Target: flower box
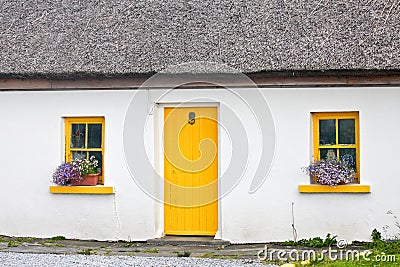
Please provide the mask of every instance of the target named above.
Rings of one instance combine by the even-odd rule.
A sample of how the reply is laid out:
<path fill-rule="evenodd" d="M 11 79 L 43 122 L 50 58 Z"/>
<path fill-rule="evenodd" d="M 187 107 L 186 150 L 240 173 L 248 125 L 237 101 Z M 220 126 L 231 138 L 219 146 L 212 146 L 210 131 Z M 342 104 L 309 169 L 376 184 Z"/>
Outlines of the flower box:
<path fill-rule="evenodd" d="M 70 162 L 65 162 L 58 166 L 56 170 L 53 174 L 53 183 L 57 185 L 66 186 L 64 185 L 81 186 L 93 186 L 97 185 L 101 171 L 98 167 L 98 162 L 93 155 L 90 159 L 82 158 L 75 159 Z"/>
<path fill-rule="evenodd" d="M 71 180 L 71 185 L 74 186 L 96 186 L 98 183 L 98 181 L 100 173 L 96 173 L 98 174 L 88 174 L 85 176 L 84 176 L 82 180 Z"/>

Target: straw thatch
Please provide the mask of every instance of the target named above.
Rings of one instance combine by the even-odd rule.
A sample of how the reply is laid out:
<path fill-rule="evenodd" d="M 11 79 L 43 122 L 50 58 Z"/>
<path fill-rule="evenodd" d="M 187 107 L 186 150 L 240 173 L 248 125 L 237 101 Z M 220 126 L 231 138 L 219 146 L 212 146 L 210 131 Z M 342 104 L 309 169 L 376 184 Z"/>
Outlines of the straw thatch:
<path fill-rule="evenodd" d="M 310 70 L 400 70 L 400 5 L 398 0 L 246 0 L 239 1 L 215 0 L 190 1 L 186 0 L 152 1 L 100 0 L 38 0 L 34 1 L 0 0 L 0 76 L 33 75 L 71 75 L 75 73 L 91 75 L 120 75 L 158 72 L 173 64 L 195 61 L 205 61 L 221 63 L 245 73 L 265 71 Z M 223 68 L 216 71 L 225 72 Z"/>

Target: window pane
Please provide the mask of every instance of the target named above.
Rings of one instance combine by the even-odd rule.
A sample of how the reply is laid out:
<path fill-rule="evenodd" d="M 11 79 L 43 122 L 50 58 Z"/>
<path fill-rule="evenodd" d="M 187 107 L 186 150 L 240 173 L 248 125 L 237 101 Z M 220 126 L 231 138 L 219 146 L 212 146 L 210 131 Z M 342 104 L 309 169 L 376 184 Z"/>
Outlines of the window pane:
<path fill-rule="evenodd" d="M 345 155 L 350 156 L 350 158 L 353 163 L 353 164 L 350 165 L 357 171 L 356 168 L 357 164 L 356 159 L 356 149 L 354 148 L 348 148 L 344 149 L 339 149 L 340 157 L 342 160 Z"/>
<path fill-rule="evenodd" d="M 102 168 L 102 153 L 100 152 L 89 152 L 89 159 L 91 156 L 95 156 L 96 160 L 98 160 L 98 167 L 97 167 L 100 171 Z"/>
<path fill-rule="evenodd" d="M 102 125 L 100 124 L 88 124 L 88 148 L 101 148 L 102 142 Z"/>
<path fill-rule="evenodd" d="M 71 142 L 70 147 L 73 148 L 85 148 L 85 144 L 86 128 L 86 124 L 71 124 Z"/>
<path fill-rule="evenodd" d="M 335 126 L 336 120 L 334 119 L 330 119 L 332 120 L 319 120 L 319 144 L 322 145 L 332 145 L 336 144 L 336 124 Z"/>
<path fill-rule="evenodd" d="M 337 157 L 337 149 L 320 149 L 320 159 L 325 159 L 323 160 L 332 159 L 336 159 Z"/>
<path fill-rule="evenodd" d="M 73 151 L 72 153 L 72 157 L 73 161 L 75 159 L 83 159 L 81 158 L 85 159 L 87 155 L 87 152 L 85 151 Z"/>
<path fill-rule="evenodd" d="M 339 119 L 338 125 L 339 127 L 339 134 L 338 140 L 339 138 L 339 144 L 355 144 L 355 120 L 353 119 Z"/>

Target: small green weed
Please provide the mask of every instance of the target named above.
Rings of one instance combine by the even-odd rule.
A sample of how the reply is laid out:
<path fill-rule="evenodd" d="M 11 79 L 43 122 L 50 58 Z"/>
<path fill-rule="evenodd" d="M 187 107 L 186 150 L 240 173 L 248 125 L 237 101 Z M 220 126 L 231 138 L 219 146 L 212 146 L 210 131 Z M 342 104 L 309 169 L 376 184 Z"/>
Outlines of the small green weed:
<path fill-rule="evenodd" d="M 381 239 L 381 233 L 375 229 L 372 232 L 371 236 L 373 241 L 365 246 L 367 247 L 367 248 L 376 250 L 378 252 L 383 252 L 387 254 L 400 254 L 400 241 L 385 241 Z"/>
<path fill-rule="evenodd" d="M 299 246 L 310 247 L 319 248 L 332 246 L 336 244 L 336 240 L 337 236 L 336 235 L 332 237 L 331 238 L 331 234 L 328 233 L 325 239 L 319 238 L 321 237 L 316 237 L 308 239 L 302 239 L 296 242 L 292 241 L 287 241 L 280 243 L 281 245 L 288 246 Z"/>
<path fill-rule="evenodd" d="M 64 240 L 67 239 L 63 236 L 53 236 L 55 237 L 51 237 L 50 240 L 56 241 L 60 240 Z"/>
<path fill-rule="evenodd" d="M 22 243 L 27 242 L 25 243 L 30 242 L 31 242 L 37 239 L 38 238 L 30 237 L 19 237 L 15 239 L 17 240 L 15 241 Z"/>
<path fill-rule="evenodd" d="M 7 247 L 16 247 L 21 243 L 19 241 L 9 241 Z"/>
<path fill-rule="evenodd" d="M 189 257 L 191 254 L 191 252 L 185 251 L 183 251 L 183 253 L 178 252 L 177 255 L 177 257 Z"/>
<path fill-rule="evenodd" d="M 210 258 L 217 259 L 237 259 L 240 257 L 237 255 L 212 255 L 212 257 Z"/>
<path fill-rule="evenodd" d="M 156 248 L 152 249 L 148 249 L 143 251 L 145 253 L 157 253 L 160 251 Z"/>
<path fill-rule="evenodd" d="M 208 252 L 200 256 L 200 258 L 211 258 L 214 254 L 214 252 Z"/>
<path fill-rule="evenodd" d="M 132 242 L 128 242 L 124 244 L 123 247 L 138 247 L 139 245 L 139 244 Z"/>
<path fill-rule="evenodd" d="M 381 234 L 376 228 L 374 229 L 373 230 L 371 235 L 373 242 L 375 242 L 381 240 Z"/>
<path fill-rule="evenodd" d="M 66 247 L 66 245 L 58 243 L 56 243 L 53 241 L 51 242 L 42 242 L 38 243 L 44 246 L 51 247 Z"/>
<path fill-rule="evenodd" d="M 77 254 L 86 255 L 90 255 L 92 253 L 92 249 L 88 248 L 80 250 L 79 251 L 78 249 Z"/>

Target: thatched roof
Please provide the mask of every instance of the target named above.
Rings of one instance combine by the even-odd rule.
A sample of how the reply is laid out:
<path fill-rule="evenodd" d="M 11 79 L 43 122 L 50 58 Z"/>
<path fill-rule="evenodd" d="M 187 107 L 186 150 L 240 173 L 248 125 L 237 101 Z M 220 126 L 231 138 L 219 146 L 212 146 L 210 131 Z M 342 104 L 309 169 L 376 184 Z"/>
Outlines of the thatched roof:
<path fill-rule="evenodd" d="M 153 1 L 149 0 L 135 1 L 117 0 L 40 0 L 0 0 L 0 75 L 50 75 L 71 75 L 75 73 L 97 75 L 120 75 L 158 72 L 173 64 L 195 61 L 207 61 L 221 63 L 245 73 L 265 71 L 310 70 L 400 70 L 400 3 L 396 0 L 254 0 L 249 1 L 215 0 L 190 1 L 186 0 Z"/>

